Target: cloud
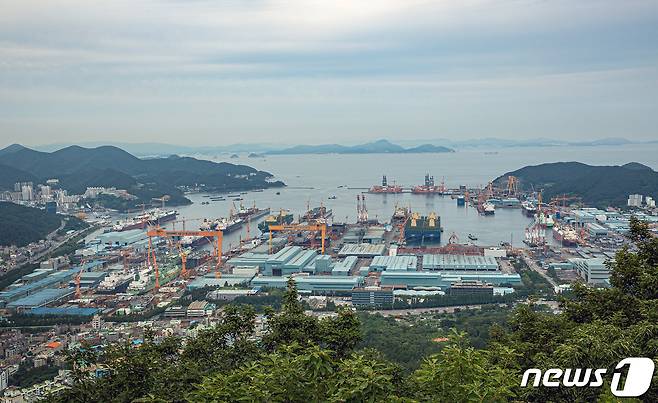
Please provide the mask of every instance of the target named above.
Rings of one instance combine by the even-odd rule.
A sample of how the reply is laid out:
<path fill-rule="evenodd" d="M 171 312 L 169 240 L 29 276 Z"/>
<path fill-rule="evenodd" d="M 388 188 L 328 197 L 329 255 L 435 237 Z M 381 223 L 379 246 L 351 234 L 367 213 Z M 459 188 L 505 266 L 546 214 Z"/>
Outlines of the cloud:
<path fill-rule="evenodd" d="M 35 139 L 57 136 L 71 140 L 82 134 L 128 136 L 147 128 L 150 136 L 176 136 L 188 126 L 195 126 L 197 142 L 224 130 L 242 133 L 257 142 L 274 133 L 294 142 L 309 136 L 326 136 L 329 131 L 340 129 L 340 136 L 364 137 L 383 131 L 420 130 L 423 123 L 428 131 L 447 130 L 446 135 L 523 135 L 534 119 L 542 136 L 578 135 L 578 129 L 615 135 L 648 108 L 658 106 L 649 93 L 656 90 L 658 51 L 653 42 L 658 35 L 658 7 L 655 1 L 439 1 L 420 0 L 342 1 L 291 0 L 201 1 L 162 0 L 97 2 L 81 1 L 0 1 L 0 131 Z M 624 113 L 603 124 L 589 118 L 588 128 L 574 118 L 574 109 L 589 115 L 608 113 L 611 104 Z M 655 137 L 654 118 L 640 123 L 636 136 Z M 469 118 L 475 113 L 484 118 L 476 122 Z M 437 117 L 435 110 L 451 111 Z"/>

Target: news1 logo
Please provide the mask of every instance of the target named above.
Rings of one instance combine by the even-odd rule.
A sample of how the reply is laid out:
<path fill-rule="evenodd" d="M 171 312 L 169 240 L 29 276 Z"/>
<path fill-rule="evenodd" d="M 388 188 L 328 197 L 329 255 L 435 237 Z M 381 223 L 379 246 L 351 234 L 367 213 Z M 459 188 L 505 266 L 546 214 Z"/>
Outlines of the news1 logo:
<path fill-rule="evenodd" d="M 611 390 L 616 397 L 638 397 L 644 394 L 650 387 L 655 366 L 652 359 L 644 357 L 632 357 L 624 359 L 618 363 L 612 375 Z M 533 368 L 525 371 L 523 375 L 521 386 L 526 387 L 532 375 L 535 375 L 531 386 L 536 387 L 542 386 L 549 387 L 600 387 L 604 384 L 603 377 L 608 371 L 604 368 L 598 369 L 586 368 L 568 369 L 550 368 L 543 373 L 540 369 Z M 628 367 L 624 384 L 620 386 L 623 367 Z"/>

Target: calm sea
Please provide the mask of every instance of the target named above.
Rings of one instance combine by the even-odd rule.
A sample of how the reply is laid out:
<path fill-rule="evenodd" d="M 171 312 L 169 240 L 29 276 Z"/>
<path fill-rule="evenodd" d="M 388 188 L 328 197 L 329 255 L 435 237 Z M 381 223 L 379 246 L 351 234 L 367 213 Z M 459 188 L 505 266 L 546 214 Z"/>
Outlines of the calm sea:
<path fill-rule="evenodd" d="M 468 150 L 445 154 L 400 154 L 268 156 L 264 158 L 231 158 L 227 155 L 194 157 L 247 165 L 270 172 L 286 183 L 289 187 L 249 193 L 243 196 L 245 206 L 255 203 L 259 207 L 269 207 L 273 210 L 289 209 L 297 216 L 306 211 L 308 205 L 314 207 L 323 204 L 334 211 L 334 220 L 338 222 L 354 222 L 356 215 L 356 196 L 371 186 L 380 183 L 382 175 L 387 175 L 389 183 L 396 183 L 406 187 L 422 184 L 426 173 L 433 175 L 437 184 L 444 180 L 447 187 L 470 186 L 482 186 L 494 178 L 527 165 L 564 161 L 576 161 L 597 165 L 617 165 L 635 161 L 658 169 L 658 145 L 629 145 L 620 147 L 571 147 L 510 148 L 495 150 Z M 366 202 L 370 217 L 388 221 L 397 205 L 407 206 L 423 214 L 433 211 L 440 215 L 444 231 L 442 243 L 454 232 L 463 243 L 467 242 L 470 233 L 479 239 L 474 243 L 482 245 L 496 245 L 504 241 L 519 245 L 524 236 L 524 229 L 532 222 L 517 209 L 497 209 L 494 216 L 480 216 L 474 208 L 456 207 L 456 201 L 448 197 L 405 194 L 385 195 L 366 194 Z M 232 200 L 201 205 L 209 199 L 197 194 L 188 196 L 195 204 L 178 208 L 181 216 L 189 220 L 227 216 L 232 206 Z M 237 243 L 240 236 L 246 237 L 246 229 L 225 236 L 225 249 Z M 258 234 L 257 227 L 253 224 L 250 235 Z M 187 228 L 195 226 L 191 220 Z"/>

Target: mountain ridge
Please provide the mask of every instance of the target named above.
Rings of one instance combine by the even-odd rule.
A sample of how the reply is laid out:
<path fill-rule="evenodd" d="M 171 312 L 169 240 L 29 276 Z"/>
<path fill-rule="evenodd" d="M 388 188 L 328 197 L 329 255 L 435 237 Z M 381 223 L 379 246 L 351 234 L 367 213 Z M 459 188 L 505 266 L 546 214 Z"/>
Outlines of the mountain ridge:
<path fill-rule="evenodd" d="M 244 165 L 237 165 L 224 162 L 219 163 L 187 157 L 172 156 L 164 158 L 141 159 L 115 146 L 104 146 L 89 148 L 73 145 L 51 152 L 38 151 L 27 148 L 17 149 L 15 146 L 13 152 L 0 153 L 0 166 L 7 166 L 11 168 L 10 172 L 0 171 L 0 186 L 10 191 L 18 177 L 27 175 L 34 182 L 55 178 L 60 179 L 60 186 L 72 193 L 81 194 L 89 186 L 115 187 L 127 190 L 138 198 L 136 202 L 122 203 L 119 209 L 129 208 L 129 204 L 142 203 L 150 203 L 153 198 L 170 195 L 169 205 L 189 204 L 191 202 L 182 194 L 181 187 L 196 187 L 200 185 L 206 191 L 231 191 L 283 186 L 281 181 L 272 181 L 272 174 Z"/>
<path fill-rule="evenodd" d="M 577 196 L 586 204 L 603 208 L 611 206 L 618 207 L 626 206 L 627 197 L 631 194 L 642 194 L 654 197 L 658 196 L 658 173 L 649 167 L 636 162 L 632 162 L 624 165 L 602 166 L 596 166 L 573 161 L 542 164 L 524 167 L 504 174 L 495 179 L 494 183 L 500 186 L 505 185 L 510 174 L 518 178 L 521 189 L 526 190 L 541 190 L 545 201 L 562 194 Z"/>
<path fill-rule="evenodd" d="M 369 154 L 392 153 L 436 153 L 455 152 L 454 150 L 446 147 L 429 144 L 425 144 L 410 148 L 405 148 L 401 146 L 384 139 L 381 139 L 376 141 L 352 146 L 348 146 L 337 144 L 305 145 L 299 145 L 278 150 L 269 151 L 265 154 L 275 155 L 312 154 Z"/>

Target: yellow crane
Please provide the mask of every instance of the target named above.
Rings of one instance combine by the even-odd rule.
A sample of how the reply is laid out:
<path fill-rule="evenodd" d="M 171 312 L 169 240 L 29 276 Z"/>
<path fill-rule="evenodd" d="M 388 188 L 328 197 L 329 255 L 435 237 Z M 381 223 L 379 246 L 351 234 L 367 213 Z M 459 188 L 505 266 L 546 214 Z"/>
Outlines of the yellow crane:
<path fill-rule="evenodd" d="M 199 236 L 203 237 L 216 238 L 216 243 L 214 247 L 216 251 L 216 277 L 221 277 L 221 274 L 219 270 L 221 263 L 223 232 L 219 230 L 201 230 L 197 231 L 181 230 L 166 230 L 160 227 L 156 227 L 146 232 L 149 238 L 148 251 L 148 255 L 152 262 L 155 272 L 155 290 L 159 289 L 159 271 L 155 255 L 155 251 L 152 247 L 152 238 L 155 237 L 165 238 L 189 236 Z M 181 257 L 182 261 L 184 258 L 183 269 L 186 270 L 185 266 L 186 258 Z"/>

